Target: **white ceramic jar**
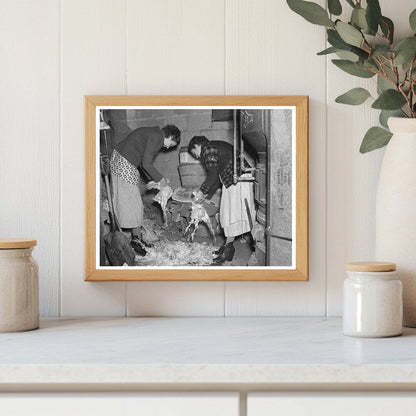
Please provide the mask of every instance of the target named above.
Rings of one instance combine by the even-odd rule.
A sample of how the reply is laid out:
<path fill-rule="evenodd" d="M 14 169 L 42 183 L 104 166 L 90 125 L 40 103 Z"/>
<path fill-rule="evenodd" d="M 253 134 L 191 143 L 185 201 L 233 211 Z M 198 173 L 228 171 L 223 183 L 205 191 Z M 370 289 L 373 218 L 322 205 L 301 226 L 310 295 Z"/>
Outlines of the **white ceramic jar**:
<path fill-rule="evenodd" d="M 343 333 L 348 336 L 361 337 L 388 337 L 401 335 L 402 331 L 403 310 L 402 303 L 402 284 L 397 275 L 395 263 L 375 262 L 347 263 L 347 270 L 348 278 L 344 281 L 343 294 Z"/>
<path fill-rule="evenodd" d="M 36 244 L 36 240 L 28 240 L 14 239 L 0 240 L 0 332 L 15 332 L 35 329 L 39 327 L 39 292 L 38 265 L 31 255 L 33 248 Z"/>

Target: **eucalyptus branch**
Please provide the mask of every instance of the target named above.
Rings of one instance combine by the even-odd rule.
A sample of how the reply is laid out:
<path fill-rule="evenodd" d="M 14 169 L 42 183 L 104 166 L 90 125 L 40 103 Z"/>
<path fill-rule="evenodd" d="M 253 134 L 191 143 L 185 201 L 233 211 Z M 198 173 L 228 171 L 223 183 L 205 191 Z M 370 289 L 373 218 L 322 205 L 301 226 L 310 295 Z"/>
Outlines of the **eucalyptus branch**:
<path fill-rule="evenodd" d="M 388 81 L 396 88 L 397 88 L 397 84 L 386 72 L 384 67 L 385 65 L 386 64 L 391 62 L 387 59 L 383 63 L 382 58 L 382 56 L 380 55 L 375 58 L 379 63 L 382 73 L 380 76 Z M 393 71 L 393 68 L 390 66 L 389 70 Z"/>
<path fill-rule="evenodd" d="M 380 124 L 384 127 L 375 126 L 370 128 L 364 137 L 360 151 L 364 153 L 386 145 L 391 137 L 387 124 L 387 118 L 391 113 L 396 114 L 402 112 L 403 116 L 416 118 L 416 77 L 412 73 L 416 67 L 415 39 L 411 36 L 393 41 L 394 31 L 394 23 L 381 12 L 379 0 L 326 0 L 326 4 L 331 14 L 313 0 L 286 0 L 290 8 L 311 23 L 328 28 L 328 40 L 332 47 L 322 51 L 319 55 L 342 51 L 344 55 L 338 54 L 342 58 L 333 60 L 334 64 L 346 73 L 353 76 L 368 79 L 377 76 L 378 95 L 371 105 L 373 109 L 381 110 Z M 366 88 L 353 88 L 336 98 L 336 102 L 351 105 L 361 105 L 372 96 Z M 349 18 L 343 18 L 342 1 L 353 7 Z M 416 9 L 411 12 L 409 19 L 411 28 L 416 32 Z M 337 19 L 337 25 L 332 20 L 333 14 Z M 354 54 L 353 58 L 350 53 Z"/>
<path fill-rule="evenodd" d="M 375 36 L 375 37 L 378 36 L 386 41 L 389 47 L 392 47 L 392 44 L 387 36 L 384 35 L 384 33 L 381 33 L 377 32 Z M 389 31 L 390 34 L 390 29 L 388 29 Z"/>
<path fill-rule="evenodd" d="M 397 88 L 397 89 L 402 95 L 406 101 L 406 104 L 409 108 L 411 117 L 413 117 L 414 113 L 413 111 L 412 104 L 407 93 L 404 90 L 403 92 L 403 87 L 405 83 L 406 80 L 405 80 L 399 84 Z"/>
<path fill-rule="evenodd" d="M 415 113 L 413 105 L 414 91 L 414 81 L 412 74 L 414 66 L 416 60 L 416 56 L 414 56 L 410 64 L 409 73 L 408 78 L 409 76 L 409 85 L 410 83 L 409 96 L 410 105 L 411 115 L 413 117 L 415 117 Z"/>
<path fill-rule="evenodd" d="M 408 114 L 402 109 L 400 109 L 400 110 L 403 115 L 403 117 L 408 117 Z"/>
<path fill-rule="evenodd" d="M 396 80 L 395 84 L 397 84 L 398 80 L 398 72 L 397 68 L 394 64 L 393 59 L 394 59 L 392 55 L 390 58 L 386 58 L 386 61 L 383 63 L 387 66 L 388 65 L 390 71 L 396 76 Z"/>
<path fill-rule="evenodd" d="M 387 28 L 387 37 L 382 31 L 381 33 L 377 32 L 375 36 L 378 36 L 385 39 L 386 40 L 389 47 L 392 47 L 393 44 L 392 43 L 390 40 L 391 31 L 389 25 L 388 25 L 382 20 L 380 23 L 380 30 L 383 23 Z"/>
<path fill-rule="evenodd" d="M 393 58 L 390 58 L 391 68 L 391 69 L 394 74 L 396 78 L 396 86 L 400 85 L 399 84 L 399 79 L 400 79 L 398 70 L 396 66 L 394 65 Z"/>
<path fill-rule="evenodd" d="M 357 68 L 362 69 L 375 75 L 382 76 L 383 76 L 381 72 L 374 70 L 370 68 L 363 68 L 357 65 L 356 64 Z"/>
<path fill-rule="evenodd" d="M 383 55 L 378 55 L 379 58 L 383 65 L 388 64 L 390 64 L 390 61 L 391 58 L 388 58 Z M 392 66 L 390 65 L 390 69 L 392 70 Z M 381 60 L 384 58 L 384 61 Z"/>
<path fill-rule="evenodd" d="M 360 45 L 360 49 L 364 51 L 369 54 L 371 54 L 371 52 L 373 48 L 371 46 L 364 37 L 363 40 L 362 44 Z M 365 45 L 369 46 L 368 47 L 368 49 L 365 48 Z"/>
<path fill-rule="evenodd" d="M 363 43 L 367 45 L 368 45 L 368 46 L 371 50 L 371 46 L 368 41 L 364 34 L 362 35 L 363 39 Z"/>

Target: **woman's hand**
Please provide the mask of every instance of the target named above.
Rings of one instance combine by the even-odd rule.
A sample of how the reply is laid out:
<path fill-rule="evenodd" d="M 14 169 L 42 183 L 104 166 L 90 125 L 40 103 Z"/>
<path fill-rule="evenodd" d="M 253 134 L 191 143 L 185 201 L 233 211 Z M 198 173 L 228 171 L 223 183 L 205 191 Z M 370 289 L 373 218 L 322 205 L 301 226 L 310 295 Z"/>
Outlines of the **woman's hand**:
<path fill-rule="evenodd" d="M 202 192 L 203 191 L 199 190 L 193 193 L 194 202 L 199 204 L 203 202 L 204 201 L 206 197 Z"/>
<path fill-rule="evenodd" d="M 146 184 L 146 188 L 147 190 L 156 189 L 160 190 L 161 188 L 165 188 L 166 186 L 170 186 L 170 182 L 169 179 L 163 178 L 159 182 L 151 181 Z"/>
<path fill-rule="evenodd" d="M 149 190 L 153 189 L 158 188 L 158 184 L 154 181 L 151 181 L 146 184 L 146 189 Z"/>
<path fill-rule="evenodd" d="M 158 182 L 160 188 L 163 188 L 167 186 L 170 186 L 170 182 L 169 179 L 163 178 L 162 178 L 159 183 Z"/>

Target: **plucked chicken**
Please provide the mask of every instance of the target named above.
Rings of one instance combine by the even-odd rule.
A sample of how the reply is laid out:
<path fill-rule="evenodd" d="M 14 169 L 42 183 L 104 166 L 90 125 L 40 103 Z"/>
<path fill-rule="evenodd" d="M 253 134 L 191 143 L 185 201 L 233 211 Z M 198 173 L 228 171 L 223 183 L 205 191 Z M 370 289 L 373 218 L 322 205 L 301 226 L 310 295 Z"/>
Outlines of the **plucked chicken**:
<path fill-rule="evenodd" d="M 193 225 L 193 229 L 189 237 L 191 241 L 193 241 L 195 233 L 199 226 L 199 222 L 204 222 L 207 226 L 211 234 L 214 241 L 215 241 L 215 236 L 210 217 L 207 212 L 203 205 L 197 202 L 192 202 L 192 206 L 191 210 L 190 221 L 188 225 L 185 230 L 185 234 L 189 232 Z"/>
<path fill-rule="evenodd" d="M 168 200 L 172 197 L 173 191 L 171 187 L 170 186 L 166 186 L 164 187 L 158 189 L 160 189 L 153 199 L 155 201 L 161 206 L 161 208 L 163 216 L 163 221 L 166 226 L 167 224 L 167 204 Z"/>

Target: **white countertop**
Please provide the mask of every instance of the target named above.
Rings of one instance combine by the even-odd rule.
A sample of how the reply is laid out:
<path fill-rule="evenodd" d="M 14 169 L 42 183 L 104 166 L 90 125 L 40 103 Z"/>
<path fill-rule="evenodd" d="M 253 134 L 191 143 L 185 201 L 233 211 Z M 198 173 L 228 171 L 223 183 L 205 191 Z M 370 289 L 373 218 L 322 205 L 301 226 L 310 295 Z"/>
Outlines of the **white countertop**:
<path fill-rule="evenodd" d="M 376 339 L 351 338 L 342 335 L 342 319 L 328 318 L 90 318 L 86 319 L 54 319 L 42 320 L 39 330 L 20 333 L 0 334 L 0 388 L 59 383 L 116 387 L 142 385 L 158 387 L 220 386 L 225 387 L 246 386 L 263 388 L 325 386 L 329 389 L 351 385 L 367 387 L 396 386 L 416 389 L 416 329 L 404 328 L 403 337 Z"/>

